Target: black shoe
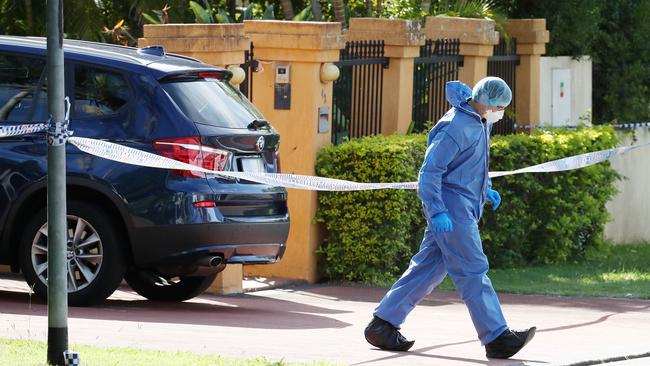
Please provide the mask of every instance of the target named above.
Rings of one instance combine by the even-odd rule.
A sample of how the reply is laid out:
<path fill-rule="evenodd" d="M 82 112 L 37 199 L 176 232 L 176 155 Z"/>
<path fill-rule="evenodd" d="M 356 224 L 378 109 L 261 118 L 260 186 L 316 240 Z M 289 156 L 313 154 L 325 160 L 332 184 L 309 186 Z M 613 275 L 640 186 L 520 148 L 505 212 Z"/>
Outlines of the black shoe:
<path fill-rule="evenodd" d="M 372 320 L 365 329 L 365 338 L 371 345 L 385 350 L 398 351 L 408 351 L 413 345 L 415 341 L 408 341 L 393 325 L 378 317 L 374 316 Z"/>
<path fill-rule="evenodd" d="M 489 358 L 497 358 L 504 359 L 509 358 L 515 354 L 525 346 L 534 336 L 536 331 L 536 327 L 532 327 L 523 331 L 513 331 L 509 329 L 506 330 L 494 340 L 485 346 L 486 352 L 486 356 Z"/>

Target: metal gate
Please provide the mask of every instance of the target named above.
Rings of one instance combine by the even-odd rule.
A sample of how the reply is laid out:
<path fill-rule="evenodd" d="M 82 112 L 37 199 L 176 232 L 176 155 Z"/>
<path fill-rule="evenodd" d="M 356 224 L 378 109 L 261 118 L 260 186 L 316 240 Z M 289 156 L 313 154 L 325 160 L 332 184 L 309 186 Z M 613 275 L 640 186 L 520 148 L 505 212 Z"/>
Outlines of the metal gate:
<path fill-rule="evenodd" d="M 515 132 L 516 114 L 516 69 L 520 62 L 520 58 L 517 54 L 516 49 L 516 39 L 512 38 L 509 42 L 502 38 L 499 43 L 494 48 L 493 56 L 488 58 L 488 76 L 497 76 L 504 80 L 510 87 L 512 91 L 513 97 L 511 104 L 506 110 L 504 118 L 493 126 L 492 134 L 511 134 Z"/>
<path fill-rule="evenodd" d="M 346 42 L 345 48 L 340 51 L 340 61 L 336 63 L 340 70 L 340 76 L 333 84 L 332 140 L 333 144 L 341 143 L 347 139 L 377 134 L 381 133 L 382 104 L 383 70 L 388 67 L 388 58 L 384 58 L 384 40 L 380 41 L 358 41 Z"/>
<path fill-rule="evenodd" d="M 420 49 L 420 57 L 415 58 L 413 82 L 413 103 L 412 118 L 414 125 L 412 130 L 416 132 L 423 131 L 427 126 L 427 122 L 434 122 L 443 116 L 450 107 L 447 102 L 445 92 L 445 86 L 447 81 L 458 79 L 459 67 L 463 67 L 463 56 L 459 56 L 460 43 L 459 39 L 443 39 L 433 40 L 429 39 Z"/>
<path fill-rule="evenodd" d="M 245 51 L 245 60 L 243 64 L 240 64 L 240 66 L 244 71 L 246 75 L 245 79 L 239 86 L 240 91 L 252 102 L 253 90 L 253 72 L 256 72 L 258 67 L 258 62 L 254 58 L 254 47 L 251 41 L 250 49 Z"/>

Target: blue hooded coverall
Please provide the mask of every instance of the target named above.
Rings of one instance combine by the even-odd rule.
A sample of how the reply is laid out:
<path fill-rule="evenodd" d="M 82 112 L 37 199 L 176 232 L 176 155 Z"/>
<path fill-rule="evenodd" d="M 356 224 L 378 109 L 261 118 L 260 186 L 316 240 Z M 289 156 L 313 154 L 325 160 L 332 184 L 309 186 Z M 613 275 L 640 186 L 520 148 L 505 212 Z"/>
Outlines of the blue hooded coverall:
<path fill-rule="evenodd" d="M 472 90 L 462 82 L 454 81 L 446 84 L 447 101 L 453 106 L 440 120 L 428 134 L 428 145 L 418 179 L 418 191 L 428 223 L 419 252 L 411 259 L 410 266 L 388 292 L 374 311 L 374 315 L 399 328 L 415 305 L 433 290 L 449 274 L 467 307 L 481 343 L 485 345 L 495 339 L 508 328 L 496 294 L 486 273 L 489 267 L 487 258 L 483 252 L 478 226 L 487 190 L 491 185 L 488 175 L 489 144 L 490 124 L 481 122 L 481 118 L 467 102 L 472 97 Z M 453 231 L 437 233 L 431 229 L 431 218 L 442 212 L 447 212 L 453 223 Z"/>

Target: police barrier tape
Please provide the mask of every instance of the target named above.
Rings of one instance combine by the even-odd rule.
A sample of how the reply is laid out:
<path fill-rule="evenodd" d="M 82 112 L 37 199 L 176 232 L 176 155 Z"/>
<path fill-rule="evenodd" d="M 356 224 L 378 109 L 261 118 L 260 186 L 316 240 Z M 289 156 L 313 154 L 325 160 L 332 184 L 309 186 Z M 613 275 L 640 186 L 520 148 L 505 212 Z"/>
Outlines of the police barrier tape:
<path fill-rule="evenodd" d="M 347 191 L 389 189 L 417 189 L 417 182 L 375 183 L 362 183 L 337 179 L 311 176 L 276 173 L 255 173 L 249 172 L 213 171 L 148 152 L 109 142 L 95 139 L 79 137 L 69 137 L 68 141 L 84 152 L 103 158 L 132 165 L 179 170 L 190 170 L 232 179 L 240 179 L 273 186 L 280 186 L 288 188 L 323 191 Z M 578 169 L 602 162 L 635 149 L 650 145 L 650 143 L 603 150 L 577 155 L 548 162 L 512 171 L 500 171 L 488 173 L 491 178 L 524 173 L 547 173 L 565 171 Z M 42 131 L 48 125 L 22 125 L 4 129 L 0 128 L 0 137 L 11 136 Z M 40 126 L 41 130 L 36 129 Z"/>
<path fill-rule="evenodd" d="M 7 137 L 33 133 L 44 131 L 48 128 L 48 124 L 24 124 L 22 125 L 0 126 L 0 137 Z"/>
<path fill-rule="evenodd" d="M 585 127 L 590 127 L 585 125 L 571 125 L 559 126 L 537 125 L 520 125 L 515 123 L 512 127 L 516 130 L 521 129 L 528 130 L 535 129 L 544 130 L 567 129 L 575 129 Z M 650 122 L 637 122 L 635 123 L 611 124 L 610 126 L 614 128 L 621 129 L 634 129 L 639 128 L 650 127 Z"/>
<path fill-rule="evenodd" d="M 381 189 L 417 189 L 417 182 L 395 183 L 359 183 L 350 181 L 328 178 L 277 173 L 259 173 L 222 171 L 216 172 L 151 153 L 117 144 L 99 140 L 79 137 L 71 137 L 67 140 L 84 152 L 104 158 L 129 164 L 151 167 L 181 170 L 192 170 L 228 178 L 240 179 L 275 186 L 299 189 L 325 191 L 347 191 Z"/>
<path fill-rule="evenodd" d="M 512 171 L 504 171 L 490 172 L 488 176 L 495 177 L 526 173 L 545 173 L 565 171 L 578 169 L 596 164 L 610 159 L 615 156 L 620 155 L 632 150 L 650 145 L 650 141 L 642 144 L 624 147 L 602 150 L 576 155 L 570 157 L 559 159 Z"/>
<path fill-rule="evenodd" d="M 199 171 L 224 177 L 240 179 L 264 184 L 289 188 L 324 191 L 346 191 L 384 189 L 417 189 L 417 182 L 385 183 L 361 183 L 336 179 L 310 176 L 274 173 L 229 172 L 230 171 L 215 172 L 154 154 L 104 141 L 78 137 L 70 137 L 68 141 L 83 151 L 104 158 L 130 164 L 170 169 L 182 169 Z M 597 151 L 564 158 L 512 171 L 504 171 L 490 172 L 489 177 L 497 177 L 525 173 L 546 173 L 573 170 L 600 163 L 613 157 L 650 144 L 644 144 Z"/>

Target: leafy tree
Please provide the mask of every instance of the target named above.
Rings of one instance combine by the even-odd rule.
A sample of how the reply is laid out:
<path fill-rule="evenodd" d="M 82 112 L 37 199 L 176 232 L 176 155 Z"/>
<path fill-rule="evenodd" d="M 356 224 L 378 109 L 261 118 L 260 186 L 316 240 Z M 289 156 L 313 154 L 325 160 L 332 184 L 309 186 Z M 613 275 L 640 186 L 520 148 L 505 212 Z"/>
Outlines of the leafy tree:
<path fill-rule="evenodd" d="M 570 56 L 577 58 L 587 55 L 591 57 L 593 62 L 593 119 L 596 124 L 615 120 L 627 122 L 645 121 L 650 117 L 650 77 L 647 72 L 647 66 L 650 62 L 650 24 L 647 20 L 650 15 L 650 0 L 621 0 L 617 1 L 601 0 L 501 0 L 500 4 L 509 11 L 511 18 L 546 18 L 550 36 L 546 54 L 552 56 Z"/>
<path fill-rule="evenodd" d="M 46 33 L 45 24 L 46 14 L 45 3 L 43 2 L 42 6 L 34 6 L 31 0 L 18 1 L 12 0 L 0 0 L 0 14 L 3 14 L 0 18 L 0 33 L 10 35 L 42 35 Z"/>
<path fill-rule="evenodd" d="M 616 2 L 603 1 L 602 8 L 602 19 L 599 25 L 599 31 L 592 48 L 591 54 L 593 59 L 594 117 L 602 122 L 616 120 L 623 122 L 631 122 L 646 121 L 650 116 L 650 97 L 648 93 L 650 86 L 650 77 L 648 73 L 647 66 L 650 62 L 650 4 L 649 0 L 620 0 Z"/>
<path fill-rule="evenodd" d="M 421 4 L 421 0 L 394 0 L 392 1 L 388 1 L 383 4 L 381 12 L 382 17 L 390 18 L 407 19 L 417 19 L 422 18 L 425 14 L 422 8 Z"/>
<path fill-rule="evenodd" d="M 64 28 L 65 36 L 69 38 L 108 42 L 114 39 L 114 32 L 104 32 L 105 28 L 110 31 L 132 29 L 133 38 L 141 37 L 144 20 L 142 12 L 160 8 L 161 1 L 155 0 L 136 0 L 132 1 L 106 0 L 85 1 L 81 0 L 66 0 L 64 6 Z M 46 36 L 46 1 L 39 1 L 25 0 L 21 1 L 11 0 L 0 0 L 0 30 L 1 34 L 40 36 Z M 192 14 L 189 9 L 187 0 L 168 0 L 168 16 L 178 22 L 192 22 Z"/>
<path fill-rule="evenodd" d="M 508 1 L 502 2 L 503 6 L 510 9 L 510 18 L 545 18 L 550 32 L 550 41 L 548 45 L 546 54 L 553 56 L 560 55 L 577 57 L 590 54 L 592 46 L 599 32 L 602 9 L 602 5 L 608 1 L 600 0 L 548 0 L 544 1 L 526 0 Z"/>

